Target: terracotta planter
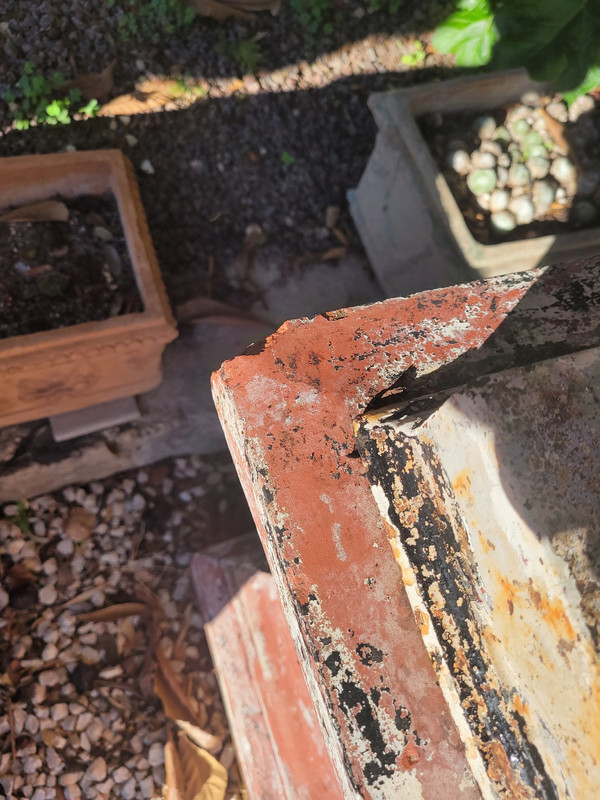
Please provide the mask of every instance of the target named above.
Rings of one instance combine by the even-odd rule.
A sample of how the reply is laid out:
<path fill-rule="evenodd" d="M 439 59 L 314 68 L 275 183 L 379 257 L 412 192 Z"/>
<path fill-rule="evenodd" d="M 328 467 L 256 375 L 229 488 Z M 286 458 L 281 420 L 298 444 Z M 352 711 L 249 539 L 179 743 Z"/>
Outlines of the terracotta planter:
<path fill-rule="evenodd" d="M 161 382 L 161 355 L 167 343 L 177 337 L 175 323 L 171 315 L 131 163 L 118 151 L 112 150 L 17 157 L 0 159 L 0 207 L 16 206 L 60 195 L 66 198 L 111 191 L 116 199 L 137 284 L 144 306 L 143 312 L 0 340 L 0 426 L 36 419 L 147 391 Z"/>
<path fill-rule="evenodd" d="M 357 190 L 350 193 L 351 210 L 373 267 L 381 283 L 390 295 L 400 295 L 419 290 L 508 273 L 593 255 L 600 253 L 600 228 L 489 245 L 481 244 L 474 239 L 447 183 L 434 160 L 417 124 L 418 117 L 433 112 L 490 111 L 506 103 L 518 100 L 526 91 L 546 89 L 543 85 L 532 82 L 522 70 L 454 79 L 371 96 L 369 103 L 379 131 L 375 148 Z"/>

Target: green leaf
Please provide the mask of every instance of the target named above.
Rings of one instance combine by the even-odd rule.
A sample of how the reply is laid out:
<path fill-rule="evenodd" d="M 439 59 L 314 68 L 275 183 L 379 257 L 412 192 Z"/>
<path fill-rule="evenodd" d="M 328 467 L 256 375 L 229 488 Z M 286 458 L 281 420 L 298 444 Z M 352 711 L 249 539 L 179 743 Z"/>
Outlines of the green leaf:
<path fill-rule="evenodd" d="M 52 102 L 45 106 L 45 112 L 49 115 L 47 116 L 58 118 L 62 110 L 61 104 L 57 100 L 53 100 Z"/>
<path fill-rule="evenodd" d="M 495 24 L 493 14 L 487 0 L 474 0 L 462 4 L 463 8 L 450 16 L 435 32 L 432 42 L 434 47 L 441 53 L 452 53 L 456 55 L 456 62 L 458 66 L 481 66 L 487 64 L 491 59 L 493 48 L 498 39 L 498 31 Z"/>

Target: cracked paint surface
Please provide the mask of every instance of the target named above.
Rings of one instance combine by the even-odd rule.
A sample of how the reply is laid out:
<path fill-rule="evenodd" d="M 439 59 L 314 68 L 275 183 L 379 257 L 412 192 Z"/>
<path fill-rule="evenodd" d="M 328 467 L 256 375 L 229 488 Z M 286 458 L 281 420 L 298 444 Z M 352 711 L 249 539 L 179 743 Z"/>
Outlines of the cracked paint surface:
<path fill-rule="evenodd" d="M 550 336 L 564 342 L 567 328 L 571 343 L 586 343 L 598 321 L 585 309 L 596 266 L 584 261 L 574 265 L 441 290 L 284 324 L 260 352 L 230 360 L 213 376 L 213 391 L 219 414 L 277 586 L 309 687 L 345 797 L 412 800 L 446 798 L 475 800 L 481 796 L 422 639 L 355 444 L 354 419 L 379 395 L 390 388 L 418 397 L 425 380 L 429 388 L 450 371 L 457 382 L 495 362 L 521 363 L 541 351 Z M 576 276 L 583 296 L 571 297 L 564 287 Z M 577 319 L 568 309 L 573 302 L 579 305 Z"/>
<path fill-rule="evenodd" d="M 411 417 L 400 404 L 371 416 L 358 435 L 378 504 L 387 521 L 404 574 L 412 575 L 407 591 L 452 712 L 471 755 L 474 770 L 485 797 L 537 800 L 582 799 L 594 796 L 600 783 L 600 664 L 597 641 L 599 584 L 600 502 L 600 348 L 593 348 L 478 379 L 439 401 L 439 407 Z"/>

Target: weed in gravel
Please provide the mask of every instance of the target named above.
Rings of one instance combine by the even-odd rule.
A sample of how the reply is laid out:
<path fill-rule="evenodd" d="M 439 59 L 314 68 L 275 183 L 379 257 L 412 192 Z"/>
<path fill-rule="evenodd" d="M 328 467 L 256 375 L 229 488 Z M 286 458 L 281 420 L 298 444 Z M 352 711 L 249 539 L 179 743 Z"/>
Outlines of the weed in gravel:
<path fill-rule="evenodd" d="M 187 5 L 181 0 L 146 0 L 142 2 L 138 0 L 120 0 L 121 13 L 118 20 L 119 35 L 123 41 L 143 40 L 158 43 L 161 36 L 165 34 L 170 35 L 181 31 L 189 27 L 195 16 L 194 9 Z M 116 0 L 106 0 L 108 8 L 114 7 Z"/>
<path fill-rule="evenodd" d="M 287 151 L 283 151 L 280 156 L 281 161 L 284 165 L 289 166 L 293 165 L 295 161 L 294 156 Z"/>
<path fill-rule="evenodd" d="M 334 11 L 334 5 L 332 0 L 291 0 L 291 5 L 298 16 L 301 23 L 313 36 L 319 34 L 327 36 L 332 34 L 339 19 L 340 15 Z"/>
<path fill-rule="evenodd" d="M 99 107 L 96 99 L 82 105 L 81 92 L 77 89 L 73 89 L 65 96 L 60 97 L 60 87 L 66 82 L 61 72 L 55 72 L 50 79 L 36 73 L 33 62 L 25 62 L 23 74 L 13 88 L 3 93 L 2 98 L 9 106 L 17 130 L 27 130 L 33 121 L 37 124 L 54 125 L 71 123 L 73 111 L 87 117 L 95 116 Z"/>
<path fill-rule="evenodd" d="M 249 40 L 244 40 L 235 45 L 231 50 L 232 57 L 241 73 L 246 74 L 255 74 L 261 61 L 261 53 L 259 43 L 251 39 Z"/>
<path fill-rule="evenodd" d="M 401 58 L 402 63 L 411 67 L 415 67 L 422 63 L 426 56 L 422 43 L 417 40 L 413 44 L 411 50 L 404 53 Z M 398 46 L 402 46 L 400 42 Z"/>

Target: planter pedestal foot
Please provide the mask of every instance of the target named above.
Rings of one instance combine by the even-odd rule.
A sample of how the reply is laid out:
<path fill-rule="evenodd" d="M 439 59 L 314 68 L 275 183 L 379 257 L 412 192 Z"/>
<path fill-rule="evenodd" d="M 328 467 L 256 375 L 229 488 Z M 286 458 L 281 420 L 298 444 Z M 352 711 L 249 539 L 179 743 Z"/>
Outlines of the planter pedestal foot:
<path fill-rule="evenodd" d="M 141 416 L 135 397 L 127 397 L 110 401 L 74 411 L 56 415 L 49 418 L 53 436 L 56 442 L 62 442 L 107 428 L 138 420 Z"/>

